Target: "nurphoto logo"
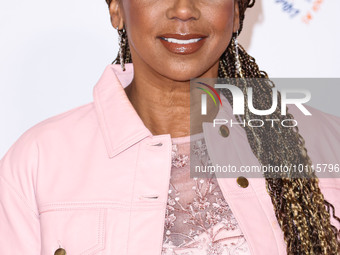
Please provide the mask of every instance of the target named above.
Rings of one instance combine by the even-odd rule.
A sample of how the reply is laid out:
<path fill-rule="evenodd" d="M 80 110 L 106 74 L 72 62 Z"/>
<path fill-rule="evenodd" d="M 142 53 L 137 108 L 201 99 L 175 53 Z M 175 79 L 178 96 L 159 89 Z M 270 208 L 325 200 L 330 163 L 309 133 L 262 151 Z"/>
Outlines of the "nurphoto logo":
<path fill-rule="evenodd" d="M 311 114 L 304 105 L 311 100 L 311 92 L 306 89 L 295 88 L 287 89 L 281 89 L 279 94 L 277 88 L 272 88 L 271 108 L 267 109 L 256 109 L 253 103 L 254 97 L 253 88 L 248 86 L 246 95 L 238 86 L 227 84 L 215 84 L 214 87 L 203 82 L 195 82 L 204 86 L 204 88 L 196 86 L 196 88 L 202 90 L 207 94 L 201 94 L 201 115 L 207 115 L 207 96 L 208 94 L 216 106 L 218 105 L 217 101 L 214 96 L 214 94 L 222 106 L 223 106 L 221 98 L 218 91 L 215 89 L 222 89 L 229 90 L 232 96 L 232 101 L 233 115 L 245 115 L 245 107 L 248 107 L 248 110 L 255 115 L 260 116 L 268 116 L 275 112 L 278 106 L 281 108 L 281 115 L 287 115 L 287 105 L 294 105 L 306 116 L 311 116 Z M 271 122 L 271 126 L 274 127 L 274 123 L 280 120 L 275 119 L 253 119 L 239 123 L 232 120 L 218 119 L 213 119 L 214 126 L 230 123 L 231 127 L 234 125 L 241 125 L 245 126 L 247 124 L 252 127 L 263 127 L 266 122 Z M 286 119 L 280 122 L 282 127 L 294 127 L 298 125 L 297 121 L 293 119 Z M 278 105 L 278 97 L 280 94 L 280 105 Z M 292 96 L 292 94 L 299 95 L 298 98 Z M 247 104 L 246 106 L 245 99 L 247 99 Z"/>

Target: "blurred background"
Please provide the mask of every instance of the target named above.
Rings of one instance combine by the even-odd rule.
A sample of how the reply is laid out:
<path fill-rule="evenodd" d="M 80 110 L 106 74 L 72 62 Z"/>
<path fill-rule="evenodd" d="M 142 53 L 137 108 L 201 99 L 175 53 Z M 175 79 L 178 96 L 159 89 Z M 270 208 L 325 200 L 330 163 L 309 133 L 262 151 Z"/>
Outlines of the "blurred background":
<path fill-rule="evenodd" d="M 92 90 L 104 69 L 116 57 L 118 50 L 117 32 L 111 26 L 106 1 L 80 0 L 68 0 L 50 1 L 46 0 L 12 1 L 0 0 L 0 29 L 1 33 L 0 50 L 0 159 L 24 131 L 41 121 L 78 106 L 92 101 Z M 271 78 L 340 78 L 340 41 L 338 12 L 340 8 L 340 1 L 308 0 L 257 0 L 255 6 L 247 11 L 244 29 L 240 36 L 240 42 L 256 60 L 262 70 L 266 71 Z M 310 105 L 340 117 L 338 97 L 340 90 L 340 85 L 328 87 L 321 86 L 311 89 L 312 97 Z"/>

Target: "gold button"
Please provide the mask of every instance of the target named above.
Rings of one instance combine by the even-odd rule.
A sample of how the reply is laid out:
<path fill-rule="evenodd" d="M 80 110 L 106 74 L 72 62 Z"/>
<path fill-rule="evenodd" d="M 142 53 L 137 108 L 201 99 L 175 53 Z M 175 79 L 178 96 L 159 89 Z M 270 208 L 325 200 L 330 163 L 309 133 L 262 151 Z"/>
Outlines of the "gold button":
<path fill-rule="evenodd" d="M 219 129 L 219 132 L 221 136 L 226 138 L 227 137 L 228 137 L 230 133 L 229 128 L 225 125 L 221 125 Z"/>
<path fill-rule="evenodd" d="M 241 176 L 237 178 L 237 182 L 240 187 L 244 188 L 248 187 L 249 183 L 249 181 L 247 180 L 248 179 L 242 176 Z"/>
<path fill-rule="evenodd" d="M 54 254 L 55 255 L 66 255 L 66 250 L 62 248 L 60 248 L 56 250 Z"/>

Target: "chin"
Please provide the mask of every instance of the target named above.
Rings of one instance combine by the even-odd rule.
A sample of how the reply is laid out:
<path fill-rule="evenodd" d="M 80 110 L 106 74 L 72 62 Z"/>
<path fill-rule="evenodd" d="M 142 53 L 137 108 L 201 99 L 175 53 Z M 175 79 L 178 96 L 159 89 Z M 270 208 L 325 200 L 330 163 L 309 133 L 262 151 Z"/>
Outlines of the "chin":
<path fill-rule="evenodd" d="M 163 76 L 164 76 L 172 80 L 182 82 L 189 81 L 194 78 L 197 78 L 203 75 L 210 67 L 208 66 L 206 67 L 202 65 L 194 65 L 189 63 L 187 64 L 177 64 L 166 65 L 169 67 L 163 69 L 162 67 L 159 71 Z"/>
<path fill-rule="evenodd" d="M 194 78 L 196 78 L 200 76 L 200 73 L 197 72 L 197 70 L 186 70 L 180 69 L 182 70 L 174 70 L 167 72 L 164 76 L 174 81 L 183 82 L 189 81 Z"/>

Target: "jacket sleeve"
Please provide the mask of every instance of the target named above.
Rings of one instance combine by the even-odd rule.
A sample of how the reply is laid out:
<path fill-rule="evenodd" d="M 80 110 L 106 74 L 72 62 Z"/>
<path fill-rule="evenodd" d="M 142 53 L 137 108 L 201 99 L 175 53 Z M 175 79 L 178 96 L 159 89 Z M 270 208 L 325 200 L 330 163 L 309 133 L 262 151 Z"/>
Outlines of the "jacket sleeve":
<path fill-rule="evenodd" d="M 40 226 L 39 215 L 35 195 L 35 189 L 38 161 L 38 149 L 30 134 L 25 133 L 19 139 L 10 149 L 0 162 L 0 254 L 7 254 L 16 255 L 29 254 L 36 255 L 40 254 Z"/>

